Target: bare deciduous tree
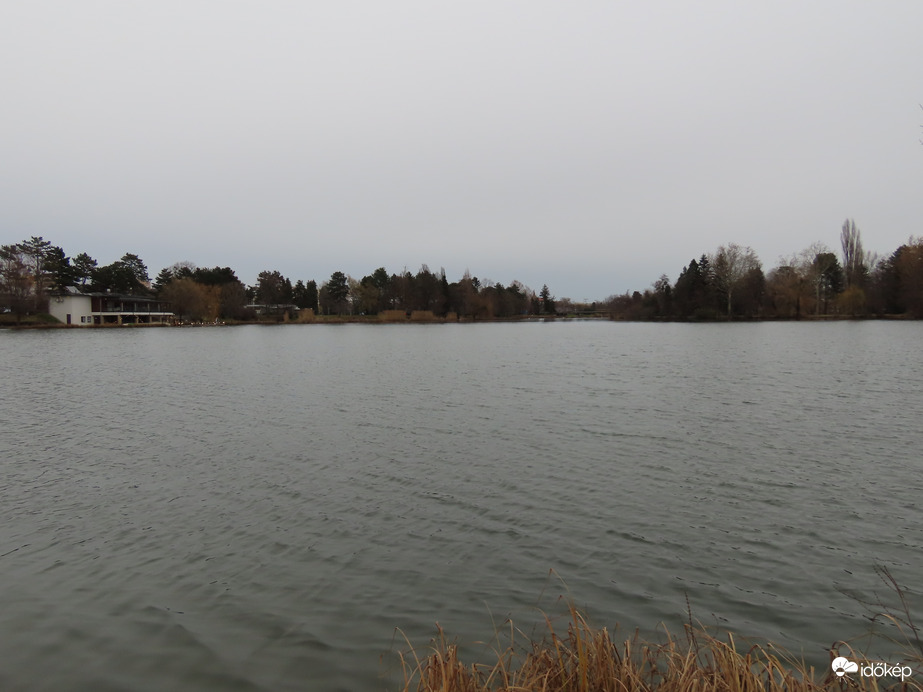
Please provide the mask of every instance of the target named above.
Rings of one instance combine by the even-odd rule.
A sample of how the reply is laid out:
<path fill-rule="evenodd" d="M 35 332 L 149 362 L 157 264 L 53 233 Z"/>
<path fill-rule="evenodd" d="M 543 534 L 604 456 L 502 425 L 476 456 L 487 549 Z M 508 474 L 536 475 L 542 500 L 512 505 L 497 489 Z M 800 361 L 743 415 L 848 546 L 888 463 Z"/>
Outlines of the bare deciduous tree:
<path fill-rule="evenodd" d="M 860 232 L 853 219 L 847 219 L 843 225 L 841 233 L 841 243 L 844 269 L 847 288 L 851 287 L 859 281 L 862 273 L 864 255 Z"/>
<path fill-rule="evenodd" d="M 28 310 L 29 299 L 32 293 L 33 281 L 21 249 L 19 245 L 12 244 L 0 246 L 0 297 L 3 307 L 8 309 L 16 315 L 18 322 Z"/>
<path fill-rule="evenodd" d="M 737 284 L 751 271 L 760 268 L 761 264 L 756 254 L 752 248 L 731 243 L 726 246 L 720 246 L 714 255 L 709 258 L 715 281 L 719 290 L 726 295 L 727 303 L 727 315 L 730 320 L 732 313 L 732 296 Z"/>

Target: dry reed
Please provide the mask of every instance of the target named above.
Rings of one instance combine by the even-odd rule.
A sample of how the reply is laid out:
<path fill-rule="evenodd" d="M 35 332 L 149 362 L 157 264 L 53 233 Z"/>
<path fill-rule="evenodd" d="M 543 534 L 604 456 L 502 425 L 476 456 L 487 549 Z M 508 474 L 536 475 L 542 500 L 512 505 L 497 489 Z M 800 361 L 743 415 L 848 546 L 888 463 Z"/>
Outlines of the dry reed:
<path fill-rule="evenodd" d="M 838 678 L 830 666 L 819 672 L 770 645 L 741 648 L 731 634 L 723 641 L 708 633 L 704 627 L 687 624 L 682 637 L 665 632 L 662 643 L 645 642 L 638 633 L 618 646 L 605 628 L 593 628 L 579 611 L 571 605 L 566 633 L 558 634 L 550 618 L 545 618 L 547 631 L 542 642 L 530 642 L 524 649 L 516 646 L 517 631 L 510 625 L 509 644 L 492 646 L 494 660 L 488 664 L 461 662 L 457 645 L 448 643 L 441 627 L 429 653 L 422 658 L 412 649 L 400 655 L 405 692 L 632 692 L 636 691 L 681 692 L 799 692 L 835 690 L 875 691 L 889 689 L 923 691 L 923 685 L 911 677 L 904 681 L 853 674 Z M 847 645 L 842 644 L 847 650 L 841 654 L 835 647 L 830 649 L 830 661 L 841 655 L 859 659 Z M 907 652 L 919 670 L 920 657 L 909 648 Z"/>

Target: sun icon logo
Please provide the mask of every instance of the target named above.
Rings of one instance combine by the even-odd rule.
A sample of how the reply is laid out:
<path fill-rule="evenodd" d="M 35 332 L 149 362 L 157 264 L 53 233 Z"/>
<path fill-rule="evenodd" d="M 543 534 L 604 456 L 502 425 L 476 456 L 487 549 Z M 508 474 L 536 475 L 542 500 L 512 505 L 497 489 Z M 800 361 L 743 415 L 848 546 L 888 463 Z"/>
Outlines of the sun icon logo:
<path fill-rule="evenodd" d="M 854 673 L 858 671 L 859 667 L 857 663 L 849 661 L 846 657 L 836 657 L 832 663 L 832 668 L 838 677 L 842 677 L 847 673 Z"/>

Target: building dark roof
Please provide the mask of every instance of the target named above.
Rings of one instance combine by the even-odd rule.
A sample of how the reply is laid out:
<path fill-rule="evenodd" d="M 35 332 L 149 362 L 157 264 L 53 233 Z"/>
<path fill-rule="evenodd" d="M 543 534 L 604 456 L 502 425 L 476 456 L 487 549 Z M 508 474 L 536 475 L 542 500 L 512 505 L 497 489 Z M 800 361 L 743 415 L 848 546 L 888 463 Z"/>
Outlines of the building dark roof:
<path fill-rule="evenodd" d="M 62 295 L 96 297 L 103 297 L 111 299 L 149 302 L 157 302 L 164 303 L 169 302 L 154 296 L 146 296 L 142 295 L 117 293 L 106 291 L 86 291 L 74 286 L 69 286 L 62 292 L 58 292 L 52 295 Z"/>

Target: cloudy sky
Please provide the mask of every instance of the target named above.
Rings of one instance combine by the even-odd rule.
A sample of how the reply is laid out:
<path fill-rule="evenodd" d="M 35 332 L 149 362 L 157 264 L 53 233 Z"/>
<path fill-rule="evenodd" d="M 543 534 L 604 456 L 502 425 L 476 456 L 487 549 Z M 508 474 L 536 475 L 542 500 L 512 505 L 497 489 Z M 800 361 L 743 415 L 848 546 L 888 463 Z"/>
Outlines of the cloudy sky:
<path fill-rule="evenodd" d="M 596 299 L 650 285 L 662 272 L 674 279 L 689 259 L 729 241 L 754 247 L 767 269 L 818 239 L 837 249 L 843 220 L 856 219 L 867 248 L 888 254 L 911 235 L 922 235 L 923 201 L 923 2 L 619 2 L 338 0 L 332 3 L 297 0 L 33 0 L 2 3 L 0 22 L 0 243 L 41 235 L 74 255 L 85 250 L 104 265 L 131 251 L 146 260 L 152 275 L 177 261 L 232 267 L 247 284 L 263 269 L 277 269 L 292 279 L 324 279 L 338 269 L 358 278 L 384 265 L 390 272 L 444 267 L 451 281 L 465 272 L 506 284 L 515 278 L 537 290 L 546 282 L 557 297 Z"/>

